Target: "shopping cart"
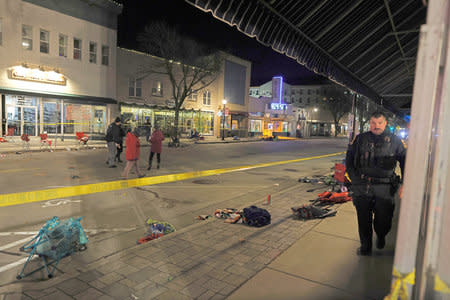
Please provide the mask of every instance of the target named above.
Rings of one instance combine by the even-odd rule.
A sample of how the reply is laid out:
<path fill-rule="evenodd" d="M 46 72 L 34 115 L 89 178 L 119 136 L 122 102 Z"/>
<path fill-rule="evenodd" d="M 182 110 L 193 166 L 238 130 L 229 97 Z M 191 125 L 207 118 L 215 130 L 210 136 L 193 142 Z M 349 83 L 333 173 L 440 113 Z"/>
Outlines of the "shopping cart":
<path fill-rule="evenodd" d="M 46 222 L 35 237 L 20 248 L 20 251 L 30 254 L 17 278 L 19 280 L 45 268 L 48 278 L 52 278 L 58 264 L 61 259 L 70 255 L 75 252 L 85 250 L 88 241 L 80 222 L 81 218 L 76 219 L 70 218 L 62 222 L 60 221 L 58 217 L 53 217 L 52 219 Z M 35 254 L 41 258 L 43 265 L 30 272 L 25 274 L 25 269 Z M 52 266 L 51 272 L 48 267 Z"/>

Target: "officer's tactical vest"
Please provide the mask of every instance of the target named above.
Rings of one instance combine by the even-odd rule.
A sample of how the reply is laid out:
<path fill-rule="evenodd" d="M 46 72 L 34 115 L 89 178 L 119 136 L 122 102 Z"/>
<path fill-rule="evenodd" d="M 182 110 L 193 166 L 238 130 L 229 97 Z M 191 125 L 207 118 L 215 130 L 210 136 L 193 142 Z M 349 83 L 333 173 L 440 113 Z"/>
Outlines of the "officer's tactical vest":
<path fill-rule="evenodd" d="M 360 170 L 360 174 L 368 177 L 383 178 L 388 178 L 393 177 L 396 165 L 395 148 L 393 140 L 395 137 L 389 134 L 383 134 L 379 136 L 375 136 L 369 132 L 360 135 L 358 143 L 359 150 L 354 157 L 354 165 Z"/>

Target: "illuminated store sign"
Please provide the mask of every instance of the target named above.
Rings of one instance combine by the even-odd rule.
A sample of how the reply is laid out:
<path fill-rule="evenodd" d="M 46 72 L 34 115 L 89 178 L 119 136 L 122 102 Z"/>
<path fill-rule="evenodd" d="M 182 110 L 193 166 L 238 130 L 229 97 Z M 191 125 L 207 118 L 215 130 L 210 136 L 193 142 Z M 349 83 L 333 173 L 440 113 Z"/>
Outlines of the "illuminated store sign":
<path fill-rule="evenodd" d="M 271 109 L 274 110 L 285 110 L 287 109 L 287 105 L 286 104 L 276 103 L 271 103 Z"/>
<path fill-rule="evenodd" d="M 66 85 L 66 78 L 61 74 L 54 71 L 45 71 L 41 69 L 37 68 L 30 68 L 22 66 L 15 66 L 10 69 L 11 73 L 11 79 L 35 81 L 46 83 L 62 85 Z"/>

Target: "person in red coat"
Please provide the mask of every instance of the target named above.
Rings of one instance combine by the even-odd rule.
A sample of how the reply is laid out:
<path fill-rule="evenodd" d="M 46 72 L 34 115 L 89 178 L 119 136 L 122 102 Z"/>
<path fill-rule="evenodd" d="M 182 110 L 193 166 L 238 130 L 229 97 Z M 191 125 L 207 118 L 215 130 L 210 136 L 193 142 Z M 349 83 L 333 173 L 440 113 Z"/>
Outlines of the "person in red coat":
<path fill-rule="evenodd" d="M 128 178 L 128 175 L 131 168 L 134 168 L 135 172 L 139 178 L 146 176 L 139 172 L 138 162 L 140 154 L 140 148 L 139 135 L 136 129 L 132 132 L 129 132 L 126 137 L 126 151 L 125 156 L 127 163 L 122 175 L 123 178 Z"/>
<path fill-rule="evenodd" d="M 149 165 L 147 170 L 151 170 L 152 165 L 152 161 L 155 153 L 157 154 L 157 169 L 161 168 L 160 167 L 161 156 L 162 148 L 162 141 L 164 140 L 164 136 L 158 125 L 155 125 L 155 129 L 151 136 L 150 140 L 151 146 L 149 161 Z"/>

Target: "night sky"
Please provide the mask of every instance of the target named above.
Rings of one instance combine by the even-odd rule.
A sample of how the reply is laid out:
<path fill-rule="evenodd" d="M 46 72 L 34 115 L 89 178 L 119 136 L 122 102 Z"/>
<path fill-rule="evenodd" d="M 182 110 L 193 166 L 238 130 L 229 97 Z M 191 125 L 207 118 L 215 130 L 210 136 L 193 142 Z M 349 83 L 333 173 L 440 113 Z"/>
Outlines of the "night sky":
<path fill-rule="evenodd" d="M 315 74 L 289 58 L 274 51 L 270 48 L 264 46 L 253 39 L 248 37 L 233 27 L 214 18 L 210 13 L 206 13 L 194 7 L 182 0 L 115 0 L 123 4 L 123 13 L 119 16 L 118 45 L 125 48 L 138 49 L 136 38 L 137 34 L 143 31 L 144 27 L 151 22 L 164 20 L 169 24 L 175 26 L 183 33 L 201 42 L 225 51 L 252 62 L 251 86 L 256 86 L 269 81 L 274 76 L 282 75 L 288 84 L 307 84 L 322 83 L 328 81 L 323 77 Z"/>

